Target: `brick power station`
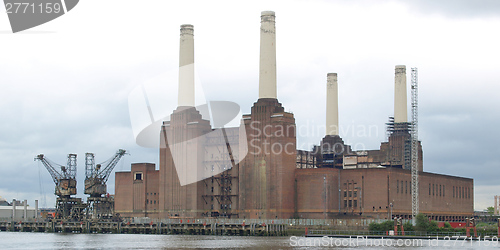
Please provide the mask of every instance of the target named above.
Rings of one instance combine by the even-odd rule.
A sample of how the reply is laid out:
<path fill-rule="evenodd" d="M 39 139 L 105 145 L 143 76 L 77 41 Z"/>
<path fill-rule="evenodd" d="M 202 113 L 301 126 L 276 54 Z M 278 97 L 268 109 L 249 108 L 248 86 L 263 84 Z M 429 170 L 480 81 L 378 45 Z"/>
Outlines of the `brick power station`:
<path fill-rule="evenodd" d="M 198 218 L 209 217 L 279 219 L 297 218 L 324 219 L 343 217 L 362 217 L 383 218 L 396 217 L 411 218 L 412 210 L 410 158 L 411 126 L 407 119 L 406 66 L 398 65 L 395 69 L 395 92 L 394 115 L 388 123 L 389 142 L 383 142 L 378 150 L 352 151 L 339 135 L 338 95 L 337 73 L 327 74 L 326 134 L 322 141 L 310 151 L 296 150 L 295 116 L 286 110 L 277 99 L 275 24 L 275 14 L 271 11 L 265 11 L 261 14 L 259 93 L 259 98 L 252 106 L 250 114 L 243 115 L 240 127 L 223 128 L 207 117 L 207 106 L 194 107 L 194 42 L 192 25 L 182 25 L 180 39 L 180 58 L 178 107 L 170 117 L 170 121 L 164 121 L 158 135 L 161 139 L 159 170 L 151 163 L 136 163 L 131 165 L 131 171 L 115 173 L 115 211 L 125 217 L 180 218 Z M 423 172 L 422 147 L 418 142 L 419 193 L 419 211 L 435 220 L 448 221 L 462 221 L 473 214 L 473 179 Z M 229 114 L 231 109 L 229 103 L 211 102 L 212 116 L 216 107 Z"/>

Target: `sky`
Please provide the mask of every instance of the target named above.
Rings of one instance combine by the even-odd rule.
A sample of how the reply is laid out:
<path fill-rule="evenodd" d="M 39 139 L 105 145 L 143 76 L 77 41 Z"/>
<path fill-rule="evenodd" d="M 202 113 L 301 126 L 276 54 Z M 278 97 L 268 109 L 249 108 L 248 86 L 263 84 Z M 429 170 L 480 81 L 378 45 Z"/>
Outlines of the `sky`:
<path fill-rule="evenodd" d="M 419 137 L 424 148 L 424 171 L 474 178 L 475 210 L 482 210 L 493 205 L 493 195 L 499 195 L 500 137 L 497 126 L 500 122 L 500 61 L 500 32 L 500 1 L 491 0 L 351 1 L 168 1 L 88 0 L 80 2 L 73 10 L 50 22 L 23 32 L 12 34 L 5 10 L 0 8 L 0 196 L 8 200 L 21 199 L 33 204 L 35 199 L 41 200 L 41 205 L 52 206 L 55 202 L 52 179 L 44 167 L 32 159 L 41 153 L 54 162 L 64 165 L 68 153 L 78 153 L 78 196 L 83 198 L 84 156 L 87 151 L 95 153 L 97 162 L 105 161 L 121 148 L 130 151 L 116 167 L 116 171 L 130 170 L 130 164 L 136 162 L 158 162 L 158 149 L 140 147 L 135 141 L 137 117 L 130 112 L 134 109 L 134 91 L 145 85 L 156 119 L 165 116 L 176 106 L 179 30 L 180 24 L 193 24 L 195 37 L 195 63 L 198 87 L 197 104 L 210 99 L 239 103 L 242 113 L 248 113 L 258 97 L 260 11 L 273 10 L 276 14 L 278 99 L 288 111 L 294 113 L 298 129 L 297 142 L 298 149 L 309 149 L 324 137 L 326 74 L 338 72 L 340 136 L 355 149 L 377 149 L 386 138 L 385 124 L 393 114 L 394 65 L 406 65 L 409 85 L 410 68 L 417 67 L 419 74 Z M 114 178 L 113 174 L 108 182 L 108 192 L 114 193 Z"/>

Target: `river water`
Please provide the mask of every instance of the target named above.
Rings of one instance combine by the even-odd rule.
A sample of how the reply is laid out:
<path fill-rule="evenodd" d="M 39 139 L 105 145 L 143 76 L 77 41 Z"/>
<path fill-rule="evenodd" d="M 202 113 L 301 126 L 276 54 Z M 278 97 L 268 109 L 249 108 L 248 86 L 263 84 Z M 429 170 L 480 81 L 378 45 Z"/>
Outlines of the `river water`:
<path fill-rule="evenodd" d="M 223 236 L 177 235 L 149 235 L 127 234 L 78 234 L 44 233 L 0 232 L 0 249 L 258 249 L 331 249 L 335 248 L 354 249 L 384 249 L 388 248 L 399 249 L 498 249 L 500 245 L 498 242 L 492 242 L 478 241 L 472 242 L 449 240 L 424 240 L 420 242 L 399 242 L 387 240 L 383 241 L 364 240 L 354 238 L 350 239 L 338 239 L 291 237 L 259 237 Z"/>

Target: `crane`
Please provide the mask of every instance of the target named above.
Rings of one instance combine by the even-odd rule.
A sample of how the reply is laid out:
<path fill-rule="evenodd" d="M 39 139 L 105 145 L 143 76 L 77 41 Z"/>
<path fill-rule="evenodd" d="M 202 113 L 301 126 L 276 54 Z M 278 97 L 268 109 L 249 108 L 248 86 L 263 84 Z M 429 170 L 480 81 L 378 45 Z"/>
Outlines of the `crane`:
<path fill-rule="evenodd" d="M 114 168 L 125 154 L 127 154 L 126 150 L 120 149 L 111 158 L 104 162 L 99 164 L 95 164 L 95 157 L 93 153 L 86 153 L 85 161 L 86 163 L 86 169 L 85 188 L 84 193 L 88 195 L 87 204 L 87 217 L 90 219 L 105 219 L 113 217 L 113 198 L 107 195 L 107 186 L 106 184 Z"/>
<path fill-rule="evenodd" d="M 65 219 L 78 220 L 82 218 L 82 212 L 86 206 L 82 204 L 81 199 L 72 197 L 72 195 L 76 195 L 77 191 L 76 187 L 77 183 L 76 179 L 77 155 L 75 154 L 68 154 L 68 158 L 66 166 L 55 163 L 46 158 L 43 154 L 38 154 L 34 160 L 40 161 L 45 167 L 51 176 L 55 184 L 56 184 L 54 193 L 57 197 L 56 202 L 56 219 Z"/>

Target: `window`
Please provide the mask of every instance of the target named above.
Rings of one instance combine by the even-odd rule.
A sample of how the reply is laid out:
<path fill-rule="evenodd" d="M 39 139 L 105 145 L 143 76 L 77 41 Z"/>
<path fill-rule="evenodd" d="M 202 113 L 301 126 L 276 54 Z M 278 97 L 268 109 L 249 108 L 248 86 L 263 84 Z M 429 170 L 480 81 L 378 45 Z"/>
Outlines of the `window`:
<path fill-rule="evenodd" d="M 143 177 L 142 172 L 136 172 L 134 175 L 134 180 L 139 180 L 137 181 L 143 180 Z"/>
<path fill-rule="evenodd" d="M 397 193 L 399 193 L 399 181 L 397 181 Z"/>
<path fill-rule="evenodd" d="M 407 186 L 408 182 L 406 180 L 405 182 L 405 192 L 407 195 L 408 191 L 408 184 Z"/>
<path fill-rule="evenodd" d="M 443 185 L 443 196 L 445 196 L 445 185 Z"/>
<path fill-rule="evenodd" d="M 353 202 L 353 206 L 356 207 L 357 207 L 357 200 L 354 200 Z"/>
<path fill-rule="evenodd" d="M 344 200 L 344 207 L 347 207 L 347 200 Z"/>
<path fill-rule="evenodd" d="M 442 196 L 442 187 L 443 186 L 439 185 L 439 196 Z"/>
<path fill-rule="evenodd" d="M 352 191 L 349 191 L 349 197 L 352 197 Z"/>
<path fill-rule="evenodd" d="M 468 198 L 470 198 L 470 186 L 468 189 Z"/>
<path fill-rule="evenodd" d="M 429 182 L 429 197 L 431 194 L 431 184 Z"/>
<path fill-rule="evenodd" d="M 432 195 L 434 196 L 435 195 L 435 191 L 434 184 L 432 184 Z"/>
<path fill-rule="evenodd" d="M 353 197 L 357 197 L 357 191 L 354 191 L 353 193 Z"/>
<path fill-rule="evenodd" d="M 453 198 L 455 198 L 455 186 L 453 186 Z"/>
<path fill-rule="evenodd" d="M 344 197 L 347 197 L 347 191 L 344 191 Z"/>
<path fill-rule="evenodd" d="M 352 200 L 349 200 L 349 207 L 352 207 Z"/>

